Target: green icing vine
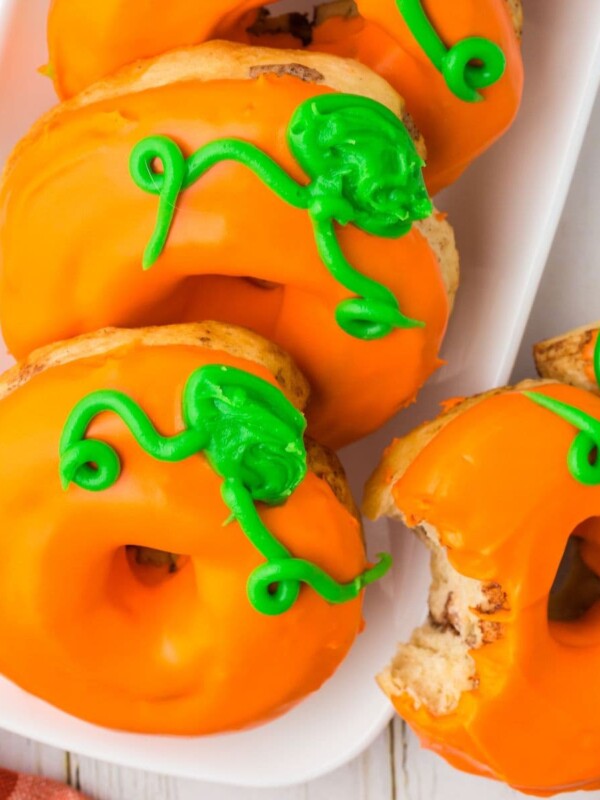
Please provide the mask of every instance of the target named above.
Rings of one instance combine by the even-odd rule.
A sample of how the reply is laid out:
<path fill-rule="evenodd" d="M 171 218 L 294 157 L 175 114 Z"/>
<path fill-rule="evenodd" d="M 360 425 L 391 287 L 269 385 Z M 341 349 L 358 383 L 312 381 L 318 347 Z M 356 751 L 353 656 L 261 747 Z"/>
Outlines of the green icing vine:
<path fill-rule="evenodd" d="M 489 39 L 476 36 L 466 38 L 448 48 L 438 34 L 428 17 L 421 0 L 396 0 L 397 6 L 413 35 L 427 56 L 444 78 L 449 89 L 461 100 L 472 103 L 481 101 L 483 97 L 480 91 L 498 82 L 504 75 L 506 68 L 506 57 L 501 48 Z"/>
<path fill-rule="evenodd" d="M 368 98 L 343 94 L 324 94 L 310 99 L 299 106 L 288 127 L 288 143 L 290 150 L 310 180 L 308 186 L 298 183 L 268 155 L 251 143 L 231 138 L 208 143 L 186 159 L 178 145 L 169 137 L 151 136 L 138 143 L 131 154 L 130 169 L 135 184 L 144 191 L 159 196 L 158 220 L 144 255 L 143 265 L 146 270 L 153 266 L 164 250 L 171 230 L 179 196 L 218 163 L 231 160 L 245 165 L 285 202 L 309 213 L 313 225 L 317 249 L 324 264 L 338 282 L 357 296 L 342 302 L 336 310 L 336 319 L 340 327 L 351 336 L 365 340 L 381 339 L 396 329 L 423 327 L 424 323 L 404 316 L 392 291 L 357 271 L 347 260 L 340 245 L 335 225 L 352 224 L 372 235 L 388 238 L 399 238 L 409 232 L 414 221 L 428 217 L 434 210 L 422 177 L 423 163 L 405 126 L 388 108 Z"/>
<path fill-rule="evenodd" d="M 143 450 L 159 461 L 180 462 L 203 452 L 214 470 L 223 479 L 222 494 L 224 501 L 248 538 L 267 562 L 255 570 L 248 580 L 248 597 L 256 610 L 267 615 L 279 615 L 292 608 L 299 596 L 301 584 L 306 584 L 330 603 L 339 604 L 355 599 L 366 586 L 384 576 L 391 567 L 391 556 L 382 554 L 379 563 L 347 584 L 340 584 L 316 565 L 308 561 L 295 558 L 271 533 L 263 523 L 255 504 L 259 501 L 273 506 L 285 502 L 305 478 L 307 471 L 304 437 L 306 423 L 303 416 L 276 387 L 257 377 L 237 369 L 218 365 L 209 365 L 196 370 L 189 378 L 182 397 L 184 430 L 173 437 L 163 437 L 137 402 L 125 394 L 112 390 L 103 390 L 90 394 L 77 404 L 69 416 L 60 441 L 60 477 L 65 490 L 72 483 L 88 491 L 97 492 L 110 489 L 121 476 L 121 463 L 118 453 L 106 442 L 86 438 L 89 427 L 99 415 L 112 411 L 122 420 Z"/>
<path fill-rule="evenodd" d="M 535 392 L 523 392 L 524 396 L 563 419 L 579 431 L 569 450 L 568 459 L 569 471 L 576 480 L 586 485 L 600 485 L 600 458 L 599 454 L 600 442 L 600 421 L 578 408 L 543 394 Z"/>

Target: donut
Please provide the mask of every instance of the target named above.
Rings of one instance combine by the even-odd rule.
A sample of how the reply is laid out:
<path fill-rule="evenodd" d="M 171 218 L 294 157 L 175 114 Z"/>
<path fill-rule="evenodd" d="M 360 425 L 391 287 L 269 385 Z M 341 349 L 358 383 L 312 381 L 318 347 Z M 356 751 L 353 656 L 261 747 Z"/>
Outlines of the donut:
<path fill-rule="evenodd" d="M 135 65 L 54 109 L 34 126 L 9 159 L 0 188 L 0 310 L 3 334 L 10 352 L 19 358 L 44 345 L 109 326 L 130 327 L 218 319 L 255 330 L 291 354 L 313 387 L 308 414 L 311 436 L 336 448 L 373 431 L 411 401 L 440 363 L 438 356 L 458 283 L 458 260 L 451 226 L 432 207 L 421 177 L 423 145 L 402 123 L 403 102 L 384 80 L 357 63 L 326 55 L 273 51 L 215 42 Z"/>
<path fill-rule="evenodd" d="M 595 322 L 541 342 L 534 346 L 534 356 L 538 372 L 541 377 L 548 379 L 556 380 L 594 392 L 600 392 L 600 322 Z"/>
<path fill-rule="evenodd" d="M 442 414 L 391 445 L 365 491 L 365 510 L 372 519 L 386 514 L 413 529 L 431 550 L 432 583 L 429 600 L 429 619 L 398 651 L 378 680 L 398 711 L 427 746 L 460 770 L 504 781 L 522 792 L 539 795 L 600 787 L 600 768 L 598 764 L 600 693 L 596 676 L 600 661 L 600 578 L 600 464 L 596 456 L 600 440 L 600 396 L 585 389 L 544 379 L 449 402 Z"/>
<path fill-rule="evenodd" d="M 0 378 L 0 524 L 4 553 L 0 565 L 0 672 L 27 691 L 84 720 L 115 729 L 147 733 L 195 735 L 240 729 L 279 716 L 323 684 L 342 662 L 362 626 L 362 589 L 390 568 L 387 555 L 375 567 L 367 564 L 360 522 L 340 464 L 332 453 L 304 438 L 307 383 L 294 365 L 278 348 L 250 333 L 217 322 L 132 330 L 108 329 L 41 349 Z"/>
<path fill-rule="evenodd" d="M 90 6 L 85 0 L 52 0 L 48 31 L 50 70 L 60 97 L 68 98 L 128 63 L 217 37 L 262 44 L 261 37 L 251 34 L 279 30 L 290 33 L 287 44 L 297 47 L 299 42 L 317 50 L 357 58 L 387 78 L 407 101 L 408 108 L 427 142 L 430 156 L 425 178 L 433 195 L 455 180 L 469 163 L 489 147 L 511 124 L 519 108 L 523 86 L 523 70 L 520 43 L 522 12 L 520 0 L 362 0 L 337 0 L 317 8 L 314 22 L 301 15 L 288 15 L 274 25 L 265 0 L 212 0 L 199 10 L 193 3 L 172 0 L 167 11 L 157 0 L 110 0 Z M 286 39 L 270 40 L 273 45 L 287 46 Z"/>

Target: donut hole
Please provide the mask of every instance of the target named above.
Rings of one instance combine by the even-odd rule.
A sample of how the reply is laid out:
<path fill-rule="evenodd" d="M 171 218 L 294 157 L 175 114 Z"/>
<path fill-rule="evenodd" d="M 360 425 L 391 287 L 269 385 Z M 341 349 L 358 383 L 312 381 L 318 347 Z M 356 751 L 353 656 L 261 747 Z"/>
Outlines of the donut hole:
<path fill-rule="evenodd" d="M 280 9 L 273 7 L 269 9 L 265 8 L 260 9 L 251 25 L 245 31 L 253 36 L 259 37 L 267 35 L 274 36 L 285 34 L 292 36 L 298 42 L 298 46 L 309 47 L 312 43 L 313 37 L 314 21 L 309 14 L 295 10 L 287 12 L 283 8 L 289 7 L 290 3 L 279 3 Z"/>
<path fill-rule="evenodd" d="M 272 333 L 281 316 L 281 309 L 288 291 L 293 287 L 251 275 L 236 277 L 212 274 L 186 276 L 168 291 L 160 293 L 153 301 L 142 303 L 138 309 L 127 308 L 112 323 L 119 327 L 132 328 L 199 322 L 205 320 L 216 320 L 250 329 L 267 338 L 273 339 Z"/>
<path fill-rule="evenodd" d="M 254 14 L 251 24 L 246 28 L 246 32 L 255 37 L 285 35 L 293 37 L 297 43 L 296 47 L 309 47 L 313 41 L 314 30 L 329 20 L 334 18 L 351 19 L 360 16 L 355 0 L 331 0 L 315 5 L 311 11 L 307 12 L 306 0 L 280 0 L 268 7 L 264 7 Z"/>
<path fill-rule="evenodd" d="M 273 325 L 277 324 L 288 286 L 251 275 L 236 277 L 209 274 L 187 276 L 178 283 L 168 295 L 161 295 L 158 302 L 145 306 L 135 316 L 121 322 L 129 327 L 149 325 L 176 324 L 183 322 L 195 322 L 206 319 L 218 319 L 225 323 L 241 325 L 268 337 Z"/>
<path fill-rule="evenodd" d="M 171 578 L 183 570 L 190 557 L 137 545 L 126 545 L 125 550 L 128 565 L 132 575 L 137 581 L 145 586 L 156 586 Z"/>
<path fill-rule="evenodd" d="M 250 277 L 248 277 L 243 279 L 255 287 L 267 291 L 272 291 L 281 288 L 281 284 L 269 281 Z"/>
<path fill-rule="evenodd" d="M 588 551 L 587 542 L 600 541 L 600 517 L 594 517 L 584 521 L 575 529 L 569 538 L 549 595 L 547 615 L 550 622 L 575 622 L 581 620 L 600 600 L 600 577 L 588 559 L 584 559 L 584 552 Z"/>

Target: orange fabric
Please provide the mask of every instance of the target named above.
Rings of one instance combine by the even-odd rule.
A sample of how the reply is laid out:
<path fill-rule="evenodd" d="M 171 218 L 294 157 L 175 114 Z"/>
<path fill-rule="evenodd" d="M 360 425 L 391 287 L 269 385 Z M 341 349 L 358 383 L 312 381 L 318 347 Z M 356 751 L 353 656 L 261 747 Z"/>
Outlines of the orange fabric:
<path fill-rule="evenodd" d="M 575 531 L 585 540 L 590 561 L 600 546 L 600 486 L 586 486 L 571 477 L 566 457 L 577 431 L 565 421 L 514 391 L 483 400 L 454 419 L 424 448 L 392 490 L 396 503 L 413 526 L 425 519 L 439 531 L 452 565 L 463 575 L 500 584 L 508 597 L 508 609 L 485 618 L 503 624 L 503 638 L 472 652 L 480 682 L 477 690 L 463 694 L 456 712 L 437 718 L 404 696 L 396 700 L 397 709 L 419 735 L 424 743 L 459 768 L 504 780 L 520 790 L 540 795 L 581 788 L 600 789 L 600 726 L 597 721 L 600 710 L 600 604 L 574 623 L 547 622 L 548 597 L 569 536 Z M 600 398 L 582 390 L 553 383 L 535 390 L 569 403 L 600 419 Z"/>
<path fill-rule="evenodd" d="M 249 326 L 292 353 L 314 388 L 308 415 L 314 437 L 337 448 L 377 428 L 410 401 L 439 364 L 438 354 L 448 322 L 449 306 L 437 258 L 417 229 L 397 241 L 374 237 L 351 226 L 340 230 L 340 242 L 352 265 L 392 289 L 406 315 L 426 322 L 425 329 L 397 330 L 383 340 L 367 342 L 350 337 L 335 322 L 335 308 L 351 294 L 332 277 L 319 258 L 309 213 L 288 206 L 245 167 L 231 162 L 220 164 L 180 196 L 177 212 L 165 252 L 150 271 L 142 270 L 142 255 L 155 226 L 159 198 L 138 189 L 129 174 L 129 156 L 135 144 L 150 134 L 173 136 L 188 155 L 207 142 L 232 135 L 257 144 L 301 182 L 307 181 L 288 149 L 285 130 L 299 103 L 326 90 L 290 77 L 265 76 L 255 81 L 185 82 L 119 98 L 63 114 L 57 125 L 49 125 L 19 151 L 9 170 L 0 197 L 0 308 L 4 337 L 11 352 L 20 357 L 40 345 L 110 325 L 130 326 L 216 319 Z M 271 291 L 243 280 L 247 275 L 278 284 Z"/>
<path fill-rule="evenodd" d="M 40 777 L 20 774 L 6 770 L 0 768 L 0 800 L 84 800 L 83 795 L 71 788 L 63 784 Z"/>
<path fill-rule="evenodd" d="M 278 715 L 321 686 L 342 661 L 362 626 L 361 599 L 334 607 L 305 586 L 294 608 L 280 617 L 261 616 L 249 603 L 245 586 L 252 571 L 264 561 L 236 523 L 223 526 L 230 514 L 220 495 L 221 481 L 202 455 L 172 465 L 155 461 L 138 444 L 116 415 L 107 413 L 93 423 L 89 435 L 110 443 L 122 458 L 123 473 L 114 487 L 96 495 L 74 486 L 63 492 L 59 478 L 59 437 L 70 411 L 87 393 L 104 388 L 119 389 L 139 401 L 164 436 L 182 430 L 181 395 L 189 374 L 206 363 L 220 363 L 246 370 L 274 383 L 266 369 L 220 352 L 180 346 L 145 348 L 138 345 L 42 372 L 0 403 L 0 529 L 3 541 L 0 565 L 0 672 L 30 692 L 76 716 L 108 727 L 138 732 L 193 735 L 242 728 Z M 359 522 L 339 503 L 326 483 L 310 473 L 282 507 L 260 507 L 262 518 L 276 537 L 296 556 L 312 560 L 342 583 L 351 580 L 367 567 Z M 140 567 L 125 551 L 132 544 L 176 553 L 185 557 L 178 573 L 158 575 L 153 567 Z"/>
<path fill-rule="evenodd" d="M 442 39 L 449 45 L 474 35 L 487 37 L 501 46 L 507 57 L 507 70 L 500 82 L 484 91 L 485 102 L 467 104 L 453 95 L 440 74 L 424 53 L 396 8 L 394 0 L 361 0 L 358 4 L 364 19 L 332 19 L 316 29 L 311 49 L 358 59 L 386 78 L 407 101 L 407 107 L 425 138 L 428 149 L 427 183 L 433 195 L 455 181 L 469 164 L 492 144 L 511 124 L 519 107 L 523 85 L 523 70 L 520 47 L 505 0 L 426 0 L 424 7 Z M 266 4 L 263 0 L 231 0 L 206 2 L 201 13 L 193 3 L 170 2 L 168 15 L 159 0 L 106 0 L 90 8 L 87 0 L 54 0 L 49 29 L 50 55 L 59 95 L 68 96 L 135 59 L 159 54 L 167 50 L 217 37 L 280 47 L 298 47 L 300 43 L 291 36 L 250 37 L 245 29 L 255 20 L 255 9 Z"/>

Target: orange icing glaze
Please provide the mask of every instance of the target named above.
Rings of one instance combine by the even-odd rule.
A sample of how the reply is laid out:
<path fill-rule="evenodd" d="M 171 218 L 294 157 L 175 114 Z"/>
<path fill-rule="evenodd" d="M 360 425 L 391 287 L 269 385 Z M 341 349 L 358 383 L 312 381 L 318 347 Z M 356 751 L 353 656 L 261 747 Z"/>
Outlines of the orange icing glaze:
<path fill-rule="evenodd" d="M 446 44 L 453 44 L 470 35 L 485 36 L 501 46 L 507 56 L 507 71 L 499 82 L 483 92 L 486 101 L 468 104 L 452 94 L 441 75 L 421 50 L 392 1 L 388 3 L 381 0 L 360 0 L 359 6 L 364 18 L 331 18 L 315 29 L 312 44 L 307 49 L 357 59 L 384 77 L 406 101 L 407 108 L 425 139 L 428 155 L 425 175 L 429 191 L 434 195 L 455 181 L 469 164 L 506 131 L 513 121 L 520 104 L 523 87 L 523 69 L 520 47 L 504 0 L 429 0 L 423 4 Z M 225 38 L 272 47 L 299 47 L 298 39 L 283 35 L 252 36 L 247 31 L 256 16 L 248 14 L 231 30 L 222 32 Z"/>
<path fill-rule="evenodd" d="M 211 362 L 239 367 L 274 384 L 272 374 L 252 362 L 196 347 L 136 345 L 52 369 L 35 377 L 0 403 L 0 529 L 3 533 L 3 555 L 0 561 L 0 672 L 30 692 L 79 717 L 108 727 L 148 733 L 195 735 L 244 727 L 277 716 L 321 686 L 340 664 L 362 626 L 361 599 L 339 606 L 331 606 L 305 586 L 295 607 L 280 617 L 265 617 L 252 608 L 245 592 L 249 574 L 264 561 L 236 523 L 223 527 L 230 513 L 220 497 L 221 480 L 201 454 L 182 463 L 164 464 L 149 457 L 115 414 L 104 414 L 93 423 L 89 435 L 110 443 L 121 456 L 124 471 L 113 489 L 93 494 L 73 486 L 63 492 L 59 478 L 59 437 L 74 404 L 92 391 L 109 388 L 125 391 L 144 407 L 163 435 L 173 435 L 182 429 L 181 396 L 187 378 L 197 368 Z M 359 523 L 337 500 L 326 483 L 311 473 L 282 507 L 258 506 L 265 524 L 294 555 L 312 560 L 340 581 L 348 582 L 367 567 Z M 134 544 L 185 555 L 181 569 L 175 575 L 139 565 L 126 554 L 125 546 Z"/>
<path fill-rule="evenodd" d="M 424 329 L 397 330 L 382 340 L 367 342 L 350 337 L 335 323 L 335 308 L 351 294 L 332 277 L 318 255 L 309 213 L 288 206 L 246 167 L 230 162 L 219 164 L 180 196 L 177 213 L 164 253 L 150 271 L 142 270 L 142 255 L 157 222 L 158 198 L 139 189 L 129 175 L 128 161 L 132 149 L 142 138 L 159 133 L 176 139 L 187 155 L 216 138 L 234 136 L 257 144 L 302 183 L 307 180 L 287 148 L 286 129 L 298 104 L 327 89 L 289 77 L 264 76 L 255 81 L 181 82 L 62 113 L 21 149 L 10 167 L 0 197 L 0 308 L 4 337 L 11 352 L 19 357 L 44 344 L 110 325 L 126 326 L 217 319 L 251 327 L 292 354 L 311 382 L 313 392 L 308 414 L 312 435 L 329 445 L 340 446 L 377 428 L 416 396 L 419 389 L 440 363 L 437 356 L 449 318 L 449 305 L 439 265 L 427 241 L 416 229 L 399 240 L 379 239 L 350 226 L 340 230 L 341 245 L 353 266 L 393 290 L 404 313 L 427 324 Z M 247 276 L 276 283 L 278 288 L 264 289 L 241 279 Z"/>
<path fill-rule="evenodd" d="M 489 147 L 511 124 L 519 107 L 523 85 L 523 70 L 520 47 L 505 0 L 424 0 L 424 8 L 445 44 L 451 45 L 469 36 L 484 36 L 499 44 L 507 56 L 507 71 L 502 79 L 484 92 L 486 102 L 468 103 L 457 99 L 448 88 L 443 78 L 424 53 L 398 11 L 394 0 L 359 0 L 358 5 L 364 19 L 331 19 L 316 29 L 312 49 L 358 59 L 386 78 L 407 101 L 407 106 L 428 143 L 429 159 L 426 175 L 430 192 L 435 193 L 456 180 L 469 163 Z M 195 3 L 171 0 L 167 14 L 162 0 L 108 0 L 90 5 L 89 0 L 53 0 L 49 21 L 48 36 L 51 66 L 59 96 L 68 97 L 126 64 L 182 46 L 198 43 L 216 37 L 250 41 L 246 29 L 255 15 L 246 13 L 270 3 L 263 0 L 209 0 L 200 10 Z M 289 36 L 255 38 L 260 44 L 278 47 L 298 47 L 298 41 Z"/>
<path fill-rule="evenodd" d="M 394 500 L 413 526 L 425 519 L 438 529 L 452 565 L 465 576 L 499 583 L 508 596 L 508 609 L 484 618 L 503 624 L 503 638 L 471 652 L 480 682 L 477 690 L 464 693 L 455 712 L 437 718 L 423 707 L 417 710 L 408 696 L 396 698 L 396 707 L 425 743 L 460 769 L 502 780 L 523 791 L 543 795 L 565 790 L 600 788 L 598 754 L 600 747 L 600 687 L 597 678 L 600 667 L 600 605 L 595 605 L 577 622 L 548 622 L 547 614 L 548 597 L 569 536 L 575 531 L 584 539 L 588 558 L 600 567 L 600 486 L 585 486 L 570 476 L 566 456 L 577 432 L 571 425 L 515 391 L 483 400 L 454 419 L 425 447 L 393 489 Z M 582 390 L 553 383 L 535 390 L 568 403 L 600 420 L 600 398 Z"/>

